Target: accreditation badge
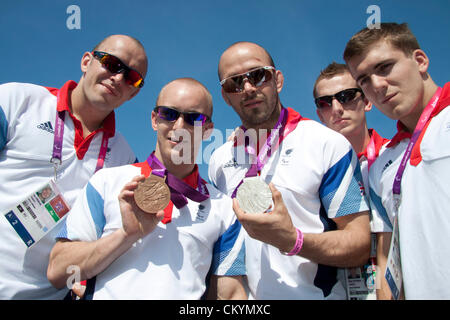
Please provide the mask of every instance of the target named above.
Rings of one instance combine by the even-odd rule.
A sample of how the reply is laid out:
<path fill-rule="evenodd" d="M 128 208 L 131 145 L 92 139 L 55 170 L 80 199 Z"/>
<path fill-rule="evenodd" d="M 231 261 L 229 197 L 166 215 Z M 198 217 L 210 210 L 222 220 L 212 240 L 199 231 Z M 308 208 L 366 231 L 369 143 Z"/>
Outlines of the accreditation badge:
<path fill-rule="evenodd" d="M 366 264 L 362 266 L 353 268 L 348 268 L 344 269 L 345 281 L 347 292 L 347 296 L 348 300 L 376 300 L 376 263 L 376 234 L 372 232 L 371 237 L 371 250 L 370 257 Z"/>
<path fill-rule="evenodd" d="M 385 276 L 393 297 L 395 300 L 399 300 L 402 289 L 402 278 L 401 261 L 400 254 L 399 237 L 398 218 L 398 214 L 394 218 L 394 223 L 390 248 L 386 267 Z"/>
<path fill-rule="evenodd" d="M 60 192 L 55 182 L 52 180 L 44 184 L 5 213 L 2 213 L 28 248 L 35 244 L 56 226 L 70 209 L 62 194 Z"/>

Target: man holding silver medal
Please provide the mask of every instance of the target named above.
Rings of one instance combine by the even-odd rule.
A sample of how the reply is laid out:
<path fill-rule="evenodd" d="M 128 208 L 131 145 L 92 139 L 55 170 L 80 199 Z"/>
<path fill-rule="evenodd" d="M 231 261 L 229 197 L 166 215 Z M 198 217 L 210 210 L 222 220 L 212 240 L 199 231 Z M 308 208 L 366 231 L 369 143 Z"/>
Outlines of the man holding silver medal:
<path fill-rule="evenodd" d="M 136 162 L 136 157 L 122 135 L 115 130 L 115 109 L 138 94 L 143 85 L 148 63 L 145 50 L 138 40 L 126 35 L 112 35 L 101 41 L 94 49 L 83 54 L 80 65 L 83 74 L 78 83 L 69 80 L 59 89 L 24 83 L 8 83 L 0 85 L 0 176 L 2 180 L 0 187 L 0 299 L 62 299 L 67 290 L 55 290 L 48 281 L 46 274 L 49 253 L 55 242 L 54 238 L 60 226 L 55 224 L 74 202 L 77 195 L 95 171 L 103 167 L 110 167 Z M 51 186 L 51 191 L 60 190 L 48 198 L 42 197 L 41 190 Z"/>
<path fill-rule="evenodd" d="M 211 157 L 209 171 L 210 180 L 221 190 L 234 197 L 234 209 L 237 217 L 244 227 L 249 299 L 346 299 L 345 290 L 336 278 L 337 267 L 349 267 L 361 265 L 369 258 L 370 234 L 368 211 L 357 157 L 350 144 L 344 137 L 314 121 L 306 119 L 292 109 L 283 107 L 279 98 L 284 79 L 281 71 L 276 69 L 272 59 L 265 49 L 256 44 L 248 42 L 238 42 L 229 47 L 221 56 L 219 64 L 219 77 L 221 81 L 223 98 L 240 116 L 242 125 L 235 138 L 216 150 Z M 246 206 L 246 202 L 265 197 L 262 208 Z"/>
<path fill-rule="evenodd" d="M 152 126 L 157 133 L 156 148 L 145 162 L 102 170 L 93 176 L 70 212 L 58 241 L 51 253 L 48 274 L 50 282 L 57 287 L 64 287 L 70 275 L 65 271 L 72 265 L 80 266 L 81 280 L 87 279 L 85 299 L 200 299 L 206 288 L 206 277 L 211 266 L 212 274 L 208 295 L 212 299 L 246 299 L 246 294 L 242 284 L 241 275 L 245 274 L 244 254 L 240 237 L 240 225 L 232 211 L 232 200 L 201 178 L 195 160 L 201 141 L 209 136 L 213 127 L 212 118 L 212 99 L 208 90 L 199 82 L 190 78 L 181 78 L 168 83 L 161 91 L 151 116 Z"/>

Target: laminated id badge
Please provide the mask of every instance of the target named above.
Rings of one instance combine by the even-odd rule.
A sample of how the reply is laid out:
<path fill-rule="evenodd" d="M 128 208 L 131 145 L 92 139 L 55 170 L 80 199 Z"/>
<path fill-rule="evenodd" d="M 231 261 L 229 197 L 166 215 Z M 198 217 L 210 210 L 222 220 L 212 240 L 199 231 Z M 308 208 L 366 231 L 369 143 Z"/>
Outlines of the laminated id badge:
<path fill-rule="evenodd" d="M 394 225 L 392 234 L 392 238 L 389 252 L 385 274 L 385 277 L 391 291 L 392 295 L 395 300 L 399 300 L 402 289 L 402 276 L 401 263 L 400 252 L 399 239 L 398 218 L 397 214 L 394 220 Z"/>
<path fill-rule="evenodd" d="M 56 184 L 52 180 L 43 185 L 8 211 L 2 214 L 8 221 L 25 244 L 29 248 L 43 237 L 60 222 L 62 217 L 70 210 L 69 206 L 58 189 Z"/>

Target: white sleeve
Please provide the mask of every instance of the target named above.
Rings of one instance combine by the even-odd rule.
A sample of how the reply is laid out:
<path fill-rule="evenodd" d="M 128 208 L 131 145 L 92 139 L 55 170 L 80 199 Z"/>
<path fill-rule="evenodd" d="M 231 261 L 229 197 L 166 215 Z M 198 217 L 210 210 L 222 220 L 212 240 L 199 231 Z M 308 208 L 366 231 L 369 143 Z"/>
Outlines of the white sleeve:
<path fill-rule="evenodd" d="M 57 238 L 65 238 L 70 240 L 87 241 L 93 241 L 98 239 L 102 236 L 106 221 L 104 213 L 104 204 L 103 193 L 101 186 L 103 185 L 101 175 L 102 170 L 99 170 L 89 181 L 77 198 L 72 208 L 68 214 L 63 227 Z"/>

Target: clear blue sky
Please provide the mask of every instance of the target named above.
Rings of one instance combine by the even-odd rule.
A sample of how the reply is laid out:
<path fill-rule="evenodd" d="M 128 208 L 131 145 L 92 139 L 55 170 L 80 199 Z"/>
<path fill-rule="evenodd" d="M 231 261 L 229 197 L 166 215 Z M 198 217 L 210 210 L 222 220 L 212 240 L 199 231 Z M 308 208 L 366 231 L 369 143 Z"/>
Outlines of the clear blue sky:
<path fill-rule="evenodd" d="M 364 27 L 372 13 L 365 13 L 369 5 L 377 5 L 380 9 L 382 22 L 407 22 L 431 60 L 430 73 L 435 82 L 441 86 L 450 79 L 450 18 L 450 0 L 394 0 L 384 1 L 368 0 L 318 1 L 290 0 L 229 0 L 225 1 L 203 0 L 184 1 L 180 0 L 89 1 L 43 0 L 32 1 L 0 0 L 0 40 L 1 56 L 0 83 L 13 82 L 27 82 L 53 87 L 60 87 L 69 79 L 77 81 L 81 78 L 80 60 L 83 53 L 90 50 L 102 39 L 111 34 L 119 33 L 132 35 L 144 43 L 149 59 L 149 70 L 144 87 L 138 95 L 117 110 L 117 128 L 126 138 L 140 160 L 144 161 L 155 145 L 156 137 L 150 126 L 150 114 L 159 91 L 164 84 L 178 77 L 193 77 L 206 85 L 213 95 L 215 127 L 224 133 L 240 124 L 240 120 L 222 99 L 217 76 L 217 66 L 220 55 L 226 47 L 237 41 L 253 41 L 265 47 L 271 54 L 277 67 L 285 74 L 285 84 L 280 96 L 283 104 L 292 107 L 306 117 L 317 120 L 312 97 L 312 88 L 319 71 L 332 61 L 342 62 L 342 53 L 346 43 L 351 36 Z M 389 139 L 395 132 L 395 123 L 384 116 L 374 108 L 368 115 L 369 126 L 374 128 Z M 65 12 L 72 3 L 80 8 L 80 29 L 68 29 L 66 23 L 71 14 Z M 201 175 L 207 180 L 207 160 L 202 156 Z M 204 151 L 211 141 L 203 144 Z"/>

